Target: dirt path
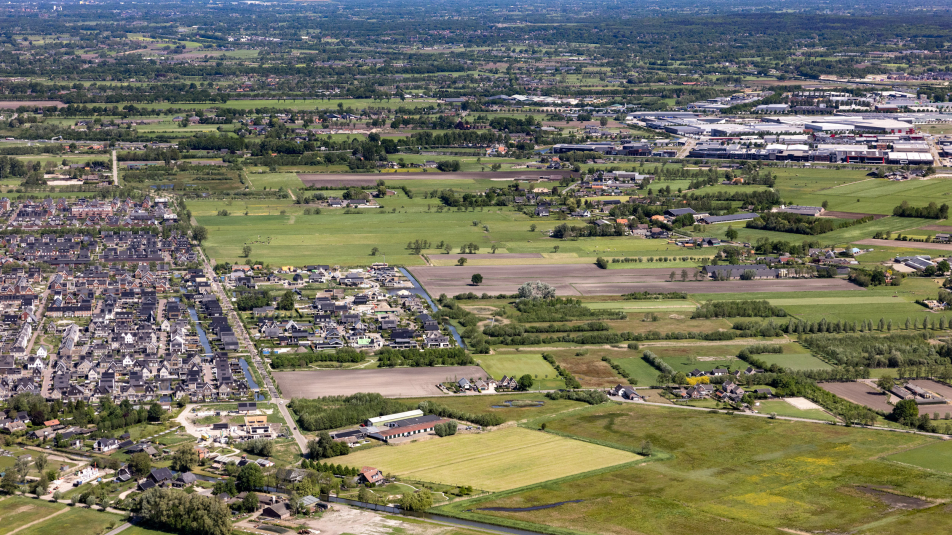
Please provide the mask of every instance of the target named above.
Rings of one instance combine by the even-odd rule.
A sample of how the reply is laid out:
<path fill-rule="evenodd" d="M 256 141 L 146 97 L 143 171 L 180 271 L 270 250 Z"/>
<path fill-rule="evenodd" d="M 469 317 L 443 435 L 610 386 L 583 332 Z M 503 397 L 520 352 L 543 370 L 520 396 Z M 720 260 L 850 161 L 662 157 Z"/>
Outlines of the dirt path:
<path fill-rule="evenodd" d="M 296 219 L 296 215 L 291 215 L 289 218 L 287 225 L 292 225 L 295 223 Z"/>
<path fill-rule="evenodd" d="M 297 199 L 296 197 L 290 188 L 287 188 L 287 190 L 292 200 L 296 201 Z"/>
<path fill-rule="evenodd" d="M 8 532 L 7 535 L 12 535 L 23 530 L 32 526 L 46 521 L 54 517 L 64 513 L 71 508 L 65 508 L 60 510 L 53 514 L 27 524 Z"/>

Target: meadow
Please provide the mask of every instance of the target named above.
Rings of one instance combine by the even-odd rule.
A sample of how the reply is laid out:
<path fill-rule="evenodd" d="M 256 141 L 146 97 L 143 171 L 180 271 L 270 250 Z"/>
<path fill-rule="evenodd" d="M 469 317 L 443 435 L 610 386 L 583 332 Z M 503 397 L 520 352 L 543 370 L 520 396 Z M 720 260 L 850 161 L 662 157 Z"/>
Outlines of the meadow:
<path fill-rule="evenodd" d="M 834 422 L 836 418 L 822 410 L 816 409 L 811 409 L 805 410 L 797 408 L 783 400 L 763 400 L 758 402 L 760 406 L 755 406 L 754 409 L 763 414 L 769 414 L 774 413 L 780 416 L 820 420 Z"/>
<path fill-rule="evenodd" d="M 17 496 L 11 496 L 0 501 L 0 507 L 4 512 L 1 517 L 3 522 L 0 526 L 0 535 L 15 531 L 26 525 L 48 517 L 66 508 L 68 506 Z"/>
<path fill-rule="evenodd" d="M 669 534 L 726 532 L 738 534 L 777 533 L 778 528 L 794 532 L 886 532 L 879 526 L 902 521 L 907 529 L 942 531 L 952 528 L 952 520 L 939 503 L 952 492 L 952 477 L 880 460 L 884 456 L 917 446 L 940 443 L 927 437 L 844 427 L 725 415 L 713 416 L 704 412 L 628 404 L 595 407 L 548 420 L 547 430 L 570 436 L 577 436 L 629 448 L 640 448 L 647 439 L 652 445 L 655 461 L 590 476 L 577 477 L 444 506 L 438 510 L 462 517 L 499 522 L 516 527 L 542 524 L 557 533 L 636 533 Z M 550 509 L 527 512 L 477 511 L 486 507 L 528 507 L 569 500 L 583 501 Z M 920 509 L 911 512 L 893 507 L 891 494 L 919 497 Z M 881 495 L 867 490 L 872 487 L 887 489 Z"/>
<path fill-rule="evenodd" d="M 476 362 L 495 379 L 499 380 L 506 375 L 518 378 L 525 374 L 531 375 L 535 379 L 534 389 L 560 389 L 565 387 L 565 382 L 558 375 L 554 368 L 542 358 L 541 354 L 510 353 L 502 354 L 498 353 L 491 355 L 479 355 L 475 357 Z"/>
<path fill-rule="evenodd" d="M 952 474 L 952 441 L 945 441 L 930 444 L 919 448 L 911 449 L 886 457 L 887 460 L 917 466 L 925 469 Z"/>
<path fill-rule="evenodd" d="M 548 480 L 635 461 L 641 458 L 633 453 L 522 428 L 511 427 L 491 432 L 458 435 L 407 444 L 395 447 L 374 448 L 347 455 L 346 464 L 354 466 L 373 466 L 385 472 L 409 479 L 451 485 L 469 485 L 481 490 L 500 491 L 530 485 Z"/>
<path fill-rule="evenodd" d="M 305 205 L 295 204 L 292 199 L 226 200 L 190 200 L 186 203 L 199 224 L 208 227 L 210 237 L 204 244 L 207 253 L 219 261 L 240 261 L 244 244 L 252 246 L 252 258 L 265 260 L 269 263 L 301 265 L 315 263 L 348 266 L 362 266 L 386 256 L 391 264 L 422 265 L 427 261 L 405 249 L 407 244 L 415 240 L 430 240 L 431 247 L 422 252 L 437 261 L 444 252 L 435 247 L 442 241 L 451 245 L 455 254 L 462 245 L 473 243 L 479 246 L 481 253 L 489 253 L 495 244 L 499 252 L 553 254 L 544 263 L 564 263 L 571 258 L 593 263 L 597 256 L 668 256 L 684 250 L 659 240 L 644 240 L 627 237 L 587 238 L 571 241 L 554 240 L 546 234 L 560 222 L 546 218 L 532 218 L 511 207 L 492 207 L 481 209 L 436 211 L 441 204 L 438 199 L 424 199 L 421 192 L 445 187 L 483 189 L 475 184 L 461 184 L 467 180 L 410 182 L 406 184 L 415 194 L 411 200 L 399 189 L 396 196 L 379 200 L 383 208 L 362 210 L 355 214 L 339 209 L 323 209 L 320 215 L 304 215 Z M 379 249 L 378 258 L 369 256 L 374 246 Z M 215 215 L 222 209 L 229 211 L 229 216 Z M 251 182 L 257 186 L 256 175 L 250 175 Z M 538 225 L 535 233 L 529 229 L 532 224 Z M 325 195 L 335 195 L 334 191 L 324 191 Z"/>
<path fill-rule="evenodd" d="M 66 512 L 55 515 L 40 523 L 18 531 L 16 535 L 47 535 L 51 533 L 68 533 L 72 535 L 101 535 L 124 522 L 123 516 L 84 508 L 75 507 Z"/>
<path fill-rule="evenodd" d="M 581 402 L 566 400 L 551 400 L 539 393 L 530 393 L 513 392 L 493 395 L 465 396 L 443 396 L 436 398 L 408 398 L 400 400 L 410 405 L 425 401 L 441 405 L 464 412 L 481 414 L 485 413 L 498 415 L 506 421 L 518 421 L 536 419 L 567 411 L 575 410 L 588 406 Z M 528 406 L 530 401 L 540 401 L 544 404 L 540 406 Z M 521 402 L 513 406 L 505 406 L 506 401 L 516 401 Z"/>

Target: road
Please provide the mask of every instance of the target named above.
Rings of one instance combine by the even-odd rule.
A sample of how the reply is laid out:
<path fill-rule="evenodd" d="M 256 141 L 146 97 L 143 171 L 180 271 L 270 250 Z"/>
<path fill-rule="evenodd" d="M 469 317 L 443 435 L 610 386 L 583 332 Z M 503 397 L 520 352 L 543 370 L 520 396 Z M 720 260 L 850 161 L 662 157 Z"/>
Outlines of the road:
<path fill-rule="evenodd" d="M 214 292 L 226 313 L 233 328 L 240 341 L 247 349 L 252 361 L 258 372 L 272 400 L 287 423 L 293 437 L 303 453 L 307 453 L 307 440 L 299 431 L 286 406 L 287 401 L 280 396 L 254 344 L 237 314 L 231 301 L 228 297 L 215 274 L 209 261 L 203 249 L 199 248 L 203 263 L 205 273 Z"/>
<path fill-rule="evenodd" d="M 687 158 L 687 157 L 691 150 L 693 150 L 696 145 L 696 141 L 692 138 L 684 137 L 685 145 L 681 148 L 678 151 L 676 158 L 680 159 Z"/>
<path fill-rule="evenodd" d="M 112 171 L 114 184 L 117 188 L 119 185 L 118 171 L 117 156 L 117 151 L 113 149 L 112 154 Z"/>

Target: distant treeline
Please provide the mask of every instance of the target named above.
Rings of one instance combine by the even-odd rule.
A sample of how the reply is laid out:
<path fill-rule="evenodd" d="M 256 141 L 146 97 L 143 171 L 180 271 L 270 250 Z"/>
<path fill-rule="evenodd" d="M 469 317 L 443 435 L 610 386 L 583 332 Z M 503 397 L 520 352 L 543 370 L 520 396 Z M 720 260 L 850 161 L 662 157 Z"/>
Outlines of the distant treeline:
<path fill-rule="evenodd" d="M 428 348 L 423 350 L 409 349 L 400 350 L 388 348 L 382 348 L 377 354 L 379 367 L 390 367 L 403 366 L 418 367 L 475 365 L 475 363 L 470 355 L 462 348 Z"/>
<path fill-rule="evenodd" d="M 770 305 L 768 301 L 742 300 L 744 301 L 708 301 L 699 306 L 692 315 L 692 319 L 707 318 L 746 317 L 785 317 L 787 314 L 782 308 Z"/>

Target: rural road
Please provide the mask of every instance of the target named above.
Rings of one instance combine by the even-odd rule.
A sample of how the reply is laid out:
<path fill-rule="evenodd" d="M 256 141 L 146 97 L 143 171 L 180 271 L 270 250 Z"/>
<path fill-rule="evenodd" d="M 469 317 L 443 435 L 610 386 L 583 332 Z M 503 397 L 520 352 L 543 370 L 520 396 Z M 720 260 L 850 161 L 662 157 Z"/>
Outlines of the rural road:
<path fill-rule="evenodd" d="M 264 383 L 272 400 L 287 423 L 293 437 L 303 453 L 307 453 L 307 440 L 299 431 L 286 406 L 287 400 L 281 398 L 255 346 L 223 288 L 215 275 L 214 271 L 203 249 L 199 248 L 202 258 L 205 272 L 213 290 L 229 318 L 229 322 L 234 328 L 236 333 L 249 352 L 252 361 Z"/>
<path fill-rule="evenodd" d="M 117 158 L 117 151 L 113 149 L 112 154 L 112 172 L 114 184 L 117 188 L 119 185 L 118 171 Z"/>

